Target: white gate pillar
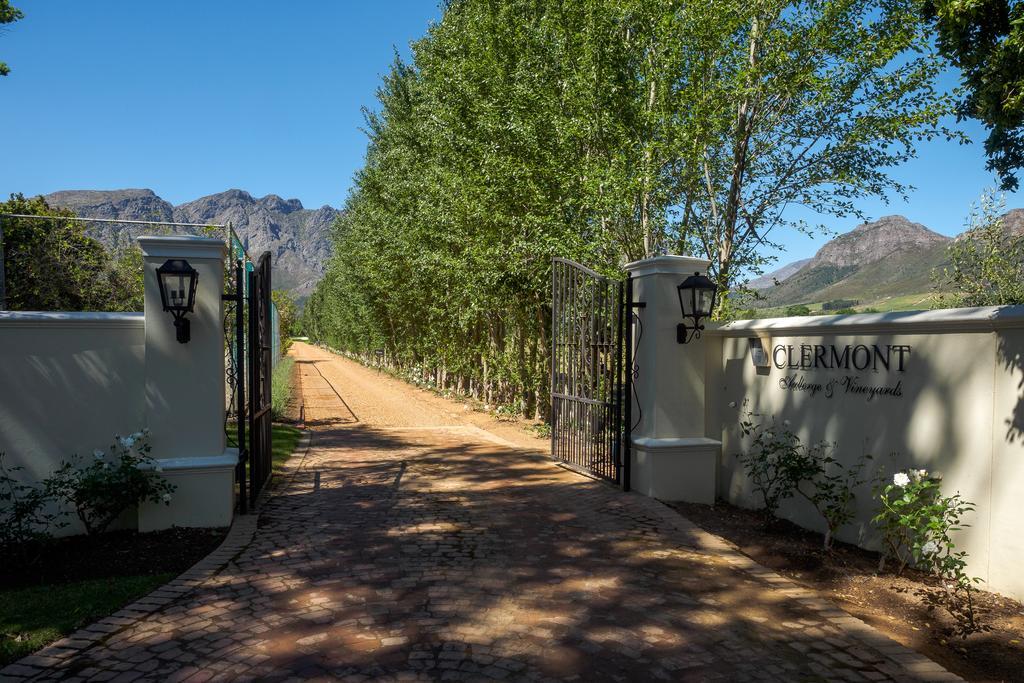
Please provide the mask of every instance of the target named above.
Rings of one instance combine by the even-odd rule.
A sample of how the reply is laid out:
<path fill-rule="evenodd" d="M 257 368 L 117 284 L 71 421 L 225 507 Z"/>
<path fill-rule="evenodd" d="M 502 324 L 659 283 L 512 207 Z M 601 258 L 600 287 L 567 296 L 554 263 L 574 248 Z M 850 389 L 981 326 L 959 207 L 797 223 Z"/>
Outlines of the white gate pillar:
<path fill-rule="evenodd" d="M 694 338 L 684 345 L 677 342 L 676 326 L 683 321 L 676 287 L 693 273 L 706 273 L 709 261 L 690 257 L 666 255 L 636 261 L 625 266 L 634 280 L 633 300 L 646 303 L 643 308 L 634 309 L 641 322 L 634 329 L 634 362 L 638 370 L 634 385 L 636 394 L 633 420 L 637 426 L 632 432 L 631 487 L 638 492 L 666 501 L 683 501 L 713 504 L 715 499 L 717 465 L 722 442 L 706 437 L 705 403 L 706 353 L 705 340 Z"/>
<path fill-rule="evenodd" d="M 138 239 L 144 259 L 145 333 L 145 420 L 151 432 L 152 456 L 158 461 L 166 478 L 177 487 L 170 505 L 143 503 L 139 510 L 139 530 L 144 531 L 179 526 L 210 527 L 230 525 L 234 504 L 234 468 L 237 462 L 237 449 L 226 449 L 224 426 L 226 404 L 225 389 L 224 305 L 222 295 L 224 288 L 224 259 L 227 247 L 221 239 L 186 236 L 144 237 Z M 178 343 L 172 315 L 163 309 L 156 269 L 169 259 L 185 259 L 198 273 L 194 310 L 189 315 L 191 338 L 187 343 Z"/>

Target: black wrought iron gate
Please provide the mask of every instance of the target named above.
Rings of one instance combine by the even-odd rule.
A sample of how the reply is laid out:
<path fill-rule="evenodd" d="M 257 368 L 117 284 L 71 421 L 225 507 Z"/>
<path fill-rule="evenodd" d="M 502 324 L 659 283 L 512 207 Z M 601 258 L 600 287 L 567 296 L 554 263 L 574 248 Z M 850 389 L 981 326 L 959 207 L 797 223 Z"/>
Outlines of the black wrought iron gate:
<path fill-rule="evenodd" d="M 271 387 L 273 348 L 271 314 L 271 267 L 270 252 L 265 252 L 255 265 L 243 258 L 235 264 L 234 291 L 225 294 L 224 299 L 230 305 L 225 321 L 227 364 L 227 381 L 231 394 L 230 408 L 233 412 L 233 437 L 239 449 L 239 461 L 236 472 L 239 511 L 245 514 L 269 479 L 272 470 Z"/>
<path fill-rule="evenodd" d="M 576 262 L 555 257 L 552 268 L 551 411 L 552 457 L 569 465 L 628 488 L 628 444 L 623 437 L 625 431 L 623 415 L 628 395 L 625 350 L 627 312 L 625 283 L 604 276 Z"/>
<path fill-rule="evenodd" d="M 271 398 L 272 356 L 271 291 L 271 257 L 269 252 L 263 252 L 254 269 L 248 273 L 249 311 L 249 411 L 249 466 L 251 501 L 255 499 L 270 477 L 272 466 Z"/>

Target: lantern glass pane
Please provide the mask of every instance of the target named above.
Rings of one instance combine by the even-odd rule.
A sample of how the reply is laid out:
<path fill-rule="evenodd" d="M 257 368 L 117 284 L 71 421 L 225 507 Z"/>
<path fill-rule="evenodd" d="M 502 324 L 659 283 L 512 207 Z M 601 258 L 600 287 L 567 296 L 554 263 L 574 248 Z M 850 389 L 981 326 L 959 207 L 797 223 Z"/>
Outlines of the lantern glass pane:
<path fill-rule="evenodd" d="M 694 311 L 694 290 L 689 288 L 680 290 L 680 295 L 683 314 L 685 316 L 692 316 Z"/>
<path fill-rule="evenodd" d="M 713 302 L 713 291 L 708 289 L 699 289 L 698 294 L 699 298 L 697 306 L 700 313 L 705 317 L 710 315 Z"/>

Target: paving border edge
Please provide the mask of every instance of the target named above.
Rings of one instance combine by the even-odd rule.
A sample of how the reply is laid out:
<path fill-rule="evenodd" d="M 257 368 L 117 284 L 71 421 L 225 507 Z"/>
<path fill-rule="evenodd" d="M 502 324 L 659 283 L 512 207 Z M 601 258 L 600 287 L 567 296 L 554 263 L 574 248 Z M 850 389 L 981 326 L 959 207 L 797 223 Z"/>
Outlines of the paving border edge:
<path fill-rule="evenodd" d="M 739 547 L 720 536 L 707 531 L 664 502 L 633 492 L 627 494 L 652 503 L 651 510 L 659 510 L 659 516 L 671 523 L 677 533 L 687 535 L 691 540 L 684 544 L 698 552 L 712 552 L 720 556 L 731 567 L 760 582 L 770 584 L 772 588 L 817 614 L 823 620 L 846 633 L 859 644 L 872 648 L 898 669 L 897 675 L 908 675 L 918 680 L 937 681 L 963 681 L 963 678 L 910 647 L 902 644 L 846 611 L 816 590 L 806 587 L 761 564 L 741 551 Z"/>
<path fill-rule="evenodd" d="M 254 510 L 248 514 L 235 516 L 227 534 L 219 546 L 175 578 L 115 612 L 47 645 L 33 653 L 12 662 L 0 669 L 0 681 L 27 680 L 47 669 L 56 666 L 163 608 L 175 599 L 190 592 L 221 571 L 250 544 L 258 527 L 259 507 Z M 296 471 L 309 452 L 312 433 L 308 430 L 302 430 L 302 435 L 289 460 L 301 455 Z M 275 482 L 257 499 L 257 503 L 264 503 L 280 489 L 282 484 Z M 290 472 L 289 481 L 295 472 Z"/>

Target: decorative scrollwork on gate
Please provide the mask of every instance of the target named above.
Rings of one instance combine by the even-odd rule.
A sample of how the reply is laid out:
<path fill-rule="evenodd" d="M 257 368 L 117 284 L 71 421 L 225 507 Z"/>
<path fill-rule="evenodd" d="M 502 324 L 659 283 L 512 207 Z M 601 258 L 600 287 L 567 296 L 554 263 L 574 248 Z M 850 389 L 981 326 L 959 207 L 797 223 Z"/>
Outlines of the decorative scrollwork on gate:
<path fill-rule="evenodd" d="M 624 283 L 607 277 L 570 260 L 555 258 L 552 269 L 551 402 L 552 456 L 569 465 L 610 481 L 621 483 L 623 471 L 622 450 L 624 387 L 623 333 L 624 321 Z"/>

